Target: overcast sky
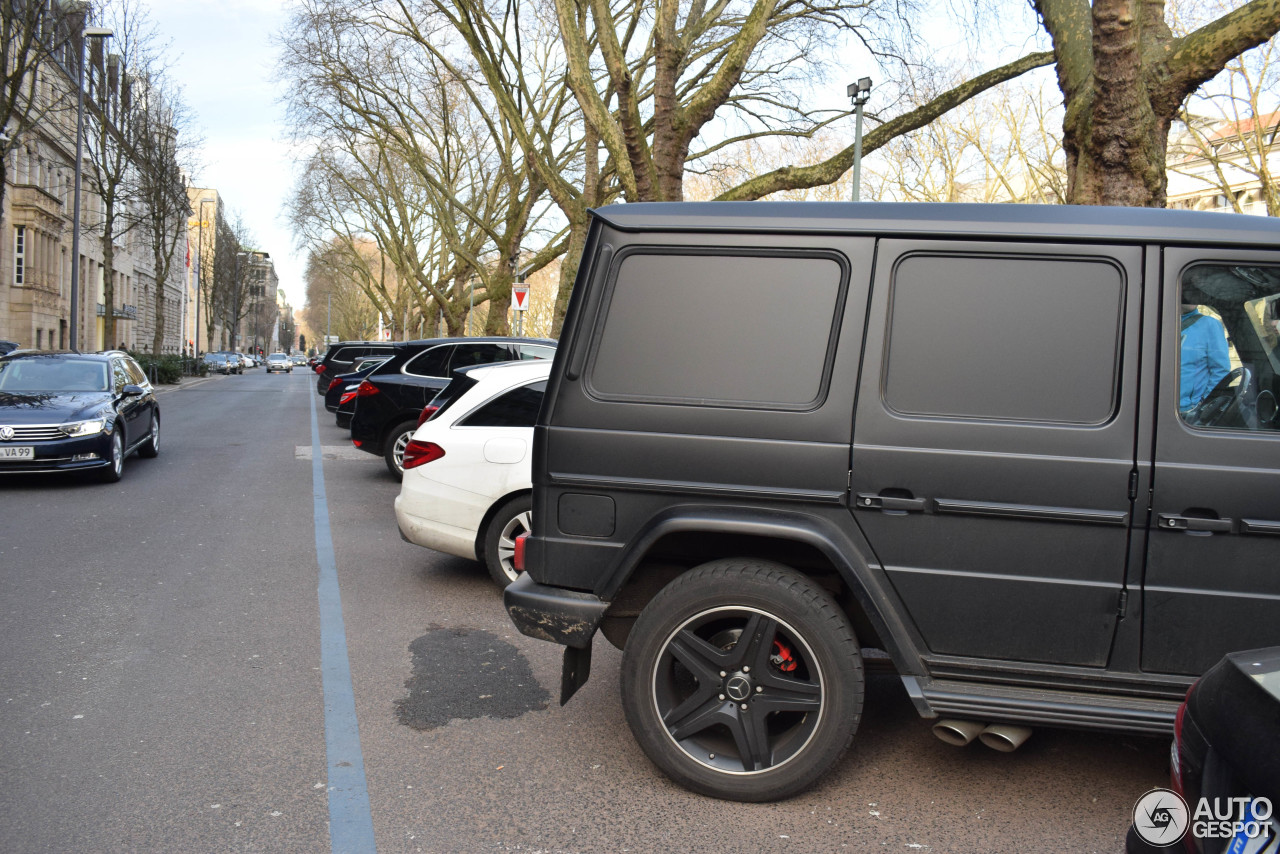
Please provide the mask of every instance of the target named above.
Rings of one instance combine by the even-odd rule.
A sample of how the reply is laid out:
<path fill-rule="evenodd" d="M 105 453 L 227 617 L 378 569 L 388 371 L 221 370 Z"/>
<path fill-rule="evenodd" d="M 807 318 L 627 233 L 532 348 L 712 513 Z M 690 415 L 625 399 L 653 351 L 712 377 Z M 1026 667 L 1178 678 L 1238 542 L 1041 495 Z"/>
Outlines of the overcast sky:
<path fill-rule="evenodd" d="M 304 274 L 305 256 L 296 252 L 281 210 L 293 183 L 294 165 L 285 143 L 278 84 L 272 82 L 276 53 L 270 39 L 284 26 L 286 2 L 282 0 L 147 0 L 149 17 L 162 40 L 168 41 L 172 77 L 183 88 L 183 96 L 204 139 L 201 171 L 192 177 L 195 185 L 219 190 L 228 213 L 241 212 L 255 240 L 255 247 L 271 254 L 281 284 L 294 308 L 301 308 L 305 295 Z"/>

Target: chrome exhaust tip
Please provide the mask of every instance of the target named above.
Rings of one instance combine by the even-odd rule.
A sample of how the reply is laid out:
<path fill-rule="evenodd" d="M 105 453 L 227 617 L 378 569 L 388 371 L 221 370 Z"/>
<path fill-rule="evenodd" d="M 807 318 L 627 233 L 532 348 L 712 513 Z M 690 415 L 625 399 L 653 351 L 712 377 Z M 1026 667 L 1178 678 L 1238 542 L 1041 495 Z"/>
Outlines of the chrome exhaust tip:
<path fill-rule="evenodd" d="M 966 746 L 981 734 L 987 725 L 975 721 L 946 719 L 935 723 L 932 728 L 933 733 L 941 740 L 948 744 L 958 747 Z"/>
<path fill-rule="evenodd" d="M 994 724 L 987 727 L 980 733 L 979 738 L 983 744 L 995 750 L 1008 753 L 1016 750 L 1029 738 L 1032 732 L 1030 728 L 1012 725 L 1000 724 Z"/>

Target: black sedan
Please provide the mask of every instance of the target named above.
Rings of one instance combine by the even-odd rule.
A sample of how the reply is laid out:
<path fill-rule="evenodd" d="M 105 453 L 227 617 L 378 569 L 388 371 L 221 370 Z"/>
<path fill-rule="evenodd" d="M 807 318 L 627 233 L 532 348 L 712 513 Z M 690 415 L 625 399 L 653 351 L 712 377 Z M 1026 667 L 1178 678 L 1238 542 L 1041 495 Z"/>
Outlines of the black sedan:
<path fill-rule="evenodd" d="M 136 362 L 125 353 L 83 354 L 71 352 L 24 352 L 0 358 L 0 474 L 70 471 L 91 471 L 106 483 L 120 480 L 124 459 L 135 450 L 143 457 L 156 457 L 160 447 L 160 412 L 153 388 Z"/>
<path fill-rule="evenodd" d="M 338 375 L 331 380 L 325 394 L 325 407 L 327 411 L 339 413 L 339 404 L 346 393 L 355 389 L 363 379 L 369 375 L 376 367 L 386 361 L 387 357 L 380 356 L 373 358 L 363 358 L 355 362 L 351 371 Z M 350 415 L 355 410 L 353 406 L 346 414 L 345 424 L 343 419 L 339 416 L 338 427 L 349 427 Z"/>

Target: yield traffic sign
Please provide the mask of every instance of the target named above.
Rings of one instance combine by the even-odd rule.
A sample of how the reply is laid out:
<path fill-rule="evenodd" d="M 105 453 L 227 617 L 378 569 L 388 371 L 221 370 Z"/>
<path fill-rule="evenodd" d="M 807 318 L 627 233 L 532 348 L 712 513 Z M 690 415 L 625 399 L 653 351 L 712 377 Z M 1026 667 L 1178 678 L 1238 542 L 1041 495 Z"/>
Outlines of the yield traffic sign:
<path fill-rule="evenodd" d="M 513 284 L 512 289 L 512 305 L 515 311 L 526 311 L 529 307 L 529 286 L 526 284 Z"/>

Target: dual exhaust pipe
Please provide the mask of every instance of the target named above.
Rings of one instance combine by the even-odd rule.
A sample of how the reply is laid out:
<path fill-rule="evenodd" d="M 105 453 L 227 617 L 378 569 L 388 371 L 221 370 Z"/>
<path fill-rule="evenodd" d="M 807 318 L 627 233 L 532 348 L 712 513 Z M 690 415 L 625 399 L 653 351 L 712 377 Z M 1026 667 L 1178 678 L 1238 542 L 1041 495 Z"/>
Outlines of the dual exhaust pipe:
<path fill-rule="evenodd" d="M 967 745 L 975 739 L 994 750 L 1007 753 L 1012 752 L 1022 745 L 1030 736 L 1032 732 L 1031 728 L 1002 724 L 984 724 L 978 721 L 946 719 L 933 725 L 932 731 L 938 738 L 948 744 L 959 747 Z"/>

